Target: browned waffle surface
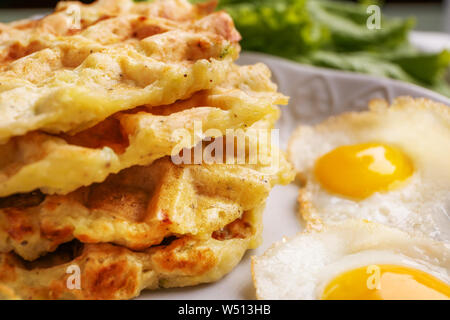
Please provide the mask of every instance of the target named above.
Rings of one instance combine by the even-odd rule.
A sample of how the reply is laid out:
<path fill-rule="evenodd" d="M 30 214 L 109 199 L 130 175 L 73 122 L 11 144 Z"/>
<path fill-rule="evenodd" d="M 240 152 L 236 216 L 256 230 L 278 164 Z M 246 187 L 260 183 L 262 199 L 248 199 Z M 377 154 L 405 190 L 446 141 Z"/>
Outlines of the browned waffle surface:
<path fill-rule="evenodd" d="M 144 251 L 136 252 L 122 247 L 109 244 L 83 244 L 72 242 L 60 247 L 57 251 L 32 262 L 27 262 L 12 253 L 0 255 L 0 297 L 12 299 L 129 299 L 138 295 L 143 289 L 152 289 L 189 286 L 201 283 L 216 281 L 232 270 L 241 259 L 247 249 L 255 247 L 258 241 L 261 225 L 261 208 L 247 212 L 244 218 L 235 221 L 219 232 L 227 236 L 214 235 L 200 239 L 187 236 L 167 240 L 168 244 L 154 246 Z M 77 281 L 69 276 L 77 273 L 80 286 L 76 287 Z"/>

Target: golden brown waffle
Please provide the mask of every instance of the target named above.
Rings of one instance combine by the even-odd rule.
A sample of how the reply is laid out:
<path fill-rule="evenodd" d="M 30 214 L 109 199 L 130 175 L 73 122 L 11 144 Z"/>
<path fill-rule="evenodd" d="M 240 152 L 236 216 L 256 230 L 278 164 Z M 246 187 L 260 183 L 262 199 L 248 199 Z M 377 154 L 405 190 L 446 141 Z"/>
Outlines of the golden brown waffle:
<path fill-rule="evenodd" d="M 258 245 L 261 228 L 261 215 L 262 207 L 247 212 L 242 219 L 238 219 L 204 239 L 198 239 L 186 236 L 173 240 L 170 244 L 155 246 L 140 252 L 134 252 L 125 248 L 108 244 L 88 244 L 70 243 L 60 247 L 58 251 L 32 262 L 25 262 L 13 254 L 0 254 L 0 297 L 10 299 L 129 299 L 135 297 L 144 289 L 152 289 L 190 286 L 202 283 L 216 281 L 232 270 L 241 259 L 246 250 Z M 80 269 L 80 289 L 76 289 L 70 277 L 75 267 Z"/>
<path fill-rule="evenodd" d="M 86 4 L 76 1 L 59 1 L 53 13 L 38 20 L 34 19 L 27 19 L 15 21 L 7 24 L 0 24 L 4 30 L 1 34 L 0 40 L 5 41 L 12 40 L 11 34 L 15 31 L 15 39 L 21 38 L 16 36 L 22 35 L 22 36 L 35 34 L 41 37 L 44 34 L 49 34 L 55 36 L 64 36 L 71 35 L 101 21 L 121 15 L 128 15 L 133 14 L 157 18 L 162 18 L 180 22 L 187 21 L 191 21 L 209 14 L 213 12 L 216 6 L 216 1 L 211 1 L 203 4 L 191 5 L 189 1 L 183 0 L 156 0 L 141 2 L 135 2 L 132 0 L 98 0 L 91 4 Z M 75 10 L 79 12 L 79 24 L 74 23 L 74 17 Z"/>
<path fill-rule="evenodd" d="M 176 154 L 183 148 L 190 148 L 204 138 L 194 131 L 196 121 L 204 134 L 210 128 L 216 129 L 214 137 L 224 135 L 227 129 L 244 129 L 265 118 L 274 122 L 278 116 L 278 109 L 273 105 L 286 103 L 286 97 L 276 92 L 276 87 L 270 80 L 270 72 L 263 64 L 241 67 L 234 66 L 232 73 L 228 74 L 227 81 L 211 90 L 199 92 L 187 100 L 181 100 L 171 105 L 151 108 L 139 108 L 129 112 L 118 113 L 97 125 L 73 136 L 67 135 L 57 136 L 39 132 L 33 132 L 21 137 L 16 137 L 0 147 L 0 197 L 18 193 L 28 192 L 39 189 L 48 194 L 56 193 L 65 194 L 80 187 L 103 181 L 111 173 L 116 173 L 125 168 L 135 165 L 146 165 L 163 156 Z M 174 135 L 177 129 L 186 129 L 193 138 L 187 140 L 181 135 Z"/>
<path fill-rule="evenodd" d="M 97 14 L 102 18 L 74 31 L 57 35 L 39 30 L 39 20 L 30 27 L 15 24 L 3 26 L 3 35 L 0 43 L 0 86 L 0 141 L 6 141 L 11 137 L 39 129 L 54 133 L 82 130 L 95 124 L 116 112 L 143 105 L 152 106 L 170 104 L 179 99 L 185 99 L 200 90 L 212 88 L 220 83 L 228 72 L 239 51 L 237 42 L 240 38 L 230 17 L 222 11 L 204 16 L 198 15 L 185 21 L 174 21 L 160 13 L 158 6 L 166 7 L 165 1 L 157 1 L 147 16 L 136 14 L 122 14 L 118 16 L 108 16 L 102 12 Z M 53 21 L 50 16 L 41 21 L 43 25 L 55 23 L 55 29 L 59 28 L 58 21 Z M 95 12 L 104 6 L 92 6 L 89 12 L 95 16 Z M 135 5 L 131 0 L 121 4 L 131 7 Z M 183 1 L 175 1 L 183 7 L 189 5 Z M 151 16 L 153 11 L 157 12 L 157 16 Z M 56 16 L 65 15 L 59 11 Z"/>
<path fill-rule="evenodd" d="M 193 6 L 187 0 L 156 0 L 149 3 L 135 3 L 131 0 L 99 0 L 90 6 L 75 2 L 61 2 L 53 14 L 38 20 L 26 20 L 0 25 L 0 297 L 34 299 L 126 299 L 136 297 L 141 290 L 185 286 L 218 280 L 238 263 L 247 249 L 256 247 L 260 242 L 262 213 L 268 193 L 275 184 L 288 183 L 294 178 L 291 166 L 272 142 L 250 135 L 257 128 L 268 133 L 279 116 L 278 104 L 286 104 L 287 100 L 270 80 L 270 71 L 263 65 L 240 67 L 232 62 L 238 57 L 240 36 L 226 12 L 214 12 L 216 1 Z M 223 164 L 204 162 L 200 164 L 175 164 L 171 156 L 180 156 L 196 150 L 204 151 L 216 143 L 224 147 L 238 138 L 226 136 L 228 129 L 247 135 L 245 148 L 236 147 L 230 151 L 236 156 L 244 150 L 244 163 Z M 71 288 L 68 282 L 72 268 L 80 270 L 81 289 Z M 257 151 L 258 162 L 250 164 L 251 150 Z"/>
<path fill-rule="evenodd" d="M 140 250 L 160 243 L 165 237 L 185 235 L 200 237 L 206 236 L 239 218 L 247 211 L 259 206 L 264 202 L 273 186 L 279 183 L 288 183 L 292 178 L 291 167 L 281 154 L 273 169 L 267 161 L 267 165 L 260 164 L 246 165 L 230 164 L 174 165 L 169 156 L 165 157 L 146 167 L 136 166 L 122 171 L 116 175 L 111 175 L 105 182 L 81 188 L 65 196 L 47 196 L 40 193 L 22 194 L 0 199 L 0 252 L 14 251 L 26 260 L 33 260 L 46 253 L 55 250 L 57 246 L 75 238 L 85 243 L 112 242 L 136 250 Z"/>

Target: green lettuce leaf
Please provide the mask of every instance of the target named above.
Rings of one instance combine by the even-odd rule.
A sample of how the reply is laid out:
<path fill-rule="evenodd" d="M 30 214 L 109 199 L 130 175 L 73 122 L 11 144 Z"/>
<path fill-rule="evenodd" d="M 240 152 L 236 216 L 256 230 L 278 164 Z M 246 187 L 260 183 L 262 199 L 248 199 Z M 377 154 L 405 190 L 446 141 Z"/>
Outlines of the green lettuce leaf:
<path fill-rule="evenodd" d="M 241 44 L 244 50 L 258 51 L 279 56 L 312 65 L 392 78 L 417 84 L 450 96 L 450 87 L 445 79 L 445 74 L 450 64 L 450 53 L 446 51 L 434 54 L 424 53 L 412 48 L 408 41 L 409 32 L 414 27 L 414 19 L 389 18 L 382 15 L 381 29 L 369 30 L 366 25 L 368 17 L 367 4 L 358 4 L 347 2 L 323 0 L 223 0 L 219 4 L 220 8 L 227 10 L 233 18 L 237 28 L 243 36 Z"/>

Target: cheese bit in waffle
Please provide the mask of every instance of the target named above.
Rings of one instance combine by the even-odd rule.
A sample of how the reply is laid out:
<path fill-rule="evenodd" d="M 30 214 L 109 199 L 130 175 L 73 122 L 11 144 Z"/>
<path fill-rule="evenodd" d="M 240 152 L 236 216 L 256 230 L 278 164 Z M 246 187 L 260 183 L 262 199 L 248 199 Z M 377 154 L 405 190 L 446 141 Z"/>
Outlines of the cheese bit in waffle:
<path fill-rule="evenodd" d="M 0 297 L 13 299 L 129 299 L 137 296 L 143 289 L 153 289 L 189 286 L 216 281 L 228 273 L 238 264 L 246 250 L 253 248 L 258 244 L 261 230 L 261 219 L 262 207 L 244 213 L 242 219 L 237 219 L 223 228 L 202 239 L 187 236 L 166 239 L 161 245 L 151 247 L 143 251 L 137 252 L 122 247 L 109 244 L 84 244 L 73 242 L 62 245 L 57 251 L 32 262 L 28 262 L 11 253 L 0 254 Z"/>

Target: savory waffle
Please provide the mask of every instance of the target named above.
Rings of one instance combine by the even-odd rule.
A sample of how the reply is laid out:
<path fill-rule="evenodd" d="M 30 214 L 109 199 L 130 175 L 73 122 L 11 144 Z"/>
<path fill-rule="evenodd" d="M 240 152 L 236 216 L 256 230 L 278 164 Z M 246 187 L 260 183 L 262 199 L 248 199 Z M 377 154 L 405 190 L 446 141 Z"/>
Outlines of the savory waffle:
<path fill-rule="evenodd" d="M 0 297 L 32 299 L 126 299 L 136 297 L 142 290 L 185 286 L 215 281 L 233 269 L 247 249 L 254 248 L 260 243 L 263 207 L 271 188 L 278 183 L 287 184 L 294 178 L 291 167 L 272 141 L 251 134 L 256 131 L 268 133 L 279 116 L 278 104 L 287 104 L 287 100 L 270 80 L 270 71 L 263 64 L 241 67 L 232 63 L 238 57 L 240 36 L 226 12 L 214 12 L 216 1 L 194 5 L 185 0 L 156 0 L 149 3 L 135 3 L 131 0 L 100 0 L 90 5 L 67 1 L 61 2 L 54 13 L 37 20 L 23 20 L 0 26 Z M 213 145 L 221 146 L 225 153 L 220 162 L 217 158 L 195 162 L 196 152 L 210 150 Z M 70 286 L 71 273 L 79 269 L 81 288 Z M 238 145 L 228 151 L 228 142 L 238 140 L 245 135 L 245 146 Z M 227 163 L 229 151 L 237 162 Z M 179 164 L 177 157 L 192 162 Z"/>
<path fill-rule="evenodd" d="M 58 2 L 54 12 L 40 19 L 27 19 L 15 21 L 8 24 L 1 24 L 1 27 L 5 29 L 0 40 L 11 40 L 11 34 L 15 32 L 15 39 L 21 39 L 20 34 L 24 37 L 31 34 L 42 37 L 43 34 L 57 36 L 65 36 L 70 35 L 80 30 L 84 30 L 90 26 L 104 20 L 114 17 L 132 14 L 156 18 L 160 17 L 168 20 L 181 22 L 186 21 L 191 21 L 209 14 L 215 10 L 216 5 L 213 0 L 205 4 L 192 5 L 189 1 L 183 0 L 156 0 L 141 2 L 135 2 L 131 0 L 99 0 L 87 5 L 77 1 L 64 1 Z M 79 23 L 74 26 L 74 20 L 72 14 L 78 11 L 79 17 Z"/>
<path fill-rule="evenodd" d="M 82 244 L 75 242 L 62 246 L 55 252 L 32 262 L 26 262 L 12 253 L 0 254 L 0 298 L 15 299 L 129 299 L 135 297 L 144 289 L 152 289 L 190 286 L 202 283 L 216 281 L 232 270 L 241 259 L 246 250 L 257 246 L 260 239 L 262 207 L 246 212 L 242 219 L 238 219 L 204 239 L 199 239 L 187 236 L 176 239 L 166 239 L 171 244 L 163 244 L 138 252 L 110 244 Z M 67 285 L 74 267 L 79 269 L 80 289 Z"/>
<path fill-rule="evenodd" d="M 26 260 L 33 260 L 46 253 L 55 250 L 59 244 L 76 239 L 84 243 L 111 242 L 137 251 L 160 243 L 165 237 L 185 235 L 204 237 L 241 217 L 243 213 L 261 205 L 275 184 L 289 182 L 292 178 L 291 167 L 280 154 L 280 161 L 275 171 L 270 172 L 265 165 L 242 165 L 232 164 L 174 165 L 169 157 L 165 157 L 146 167 L 135 166 L 110 176 L 102 183 L 81 188 L 65 196 L 59 195 L 44 195 L 38 192 L 22 195 L 14 195 L 0 200 L 0 252 L 14 251 Z"/>
<path fill-rule="evenodd" d="M 227 80 L 214 89 L 198 92 L 188 99 L 179 101 L 171 105 L 150 108 L 142 107 L 135 109 L 131 112 L 120 112 L 91 128 L 74 135 L 62 135 L 56 136 L 38 131 L 22 136 L 13 138 L 7 143 L 0 146 L 0 196 L 7 196 L 17 193 L 29 192 L 38 189 L 47 194 L 65 194 L 80 187 L 103 181 L 111 173 L 116 173 L 125 168 L 135 165 L 147 165 L 160 157 L 176 154 L 183 148 L 190 148 L 203 139 L 195 130 L 195 122 L 200 124 L 200 130 L 204 133 L 210 128 L 215 129 L 215 137 L 223 135 L 227 129 L 245 129 L 264 118 L 268 118 L 275 122 L 278 116 L 278 110 L 273 104 L 285 104 L 287 99 L 276 91 L 276 87 L 270 80 L 270 72 L 263 64 L 240 67 L 233 66 L 233 72 L 227 75 Z M 177 129 L 186 129 L 192 138 L 186 140 L 183 135 L 173 136 Z M 52 174 L 48 174 L 48 168 L 52 169 Z"/>
<path fill-rule="evenodd" d="M 219 12 L 204 16 L 197 16 L 185 21 L 173 21 L 165 17 L 135 15 L 106 16 L 102 13 L 97 21 L 63 35 L 56 35 L 39 31 L 39 19 L 31 29 L 14 24 L 4 27 L 3 37 L 0 41 L 0 57 L 4 58 L 0 66 L 0 141 L 6 141 L 11 137 L 39 129 L 54 133 L 82 130 L 94 125 L 114 113 L 143 105 L 154 106 L 170 104 L 179 99 L 186 99 L 197 91 L 215 87 L 230 70 L 232 61 L 237 58 L 239 47 L 237 43 L 240 37 L 227 13 Z M 58 19 L 51 19 L 51 15 L 41 21 L 43 25 L 52 24 L 59 28 Z M 157 1 L 153 7 L 164 6 L 164 1 Z M 134 5 L 130 0 L 121 4 Z M 65 11 L 55 13 L 63 16 Z"/>

